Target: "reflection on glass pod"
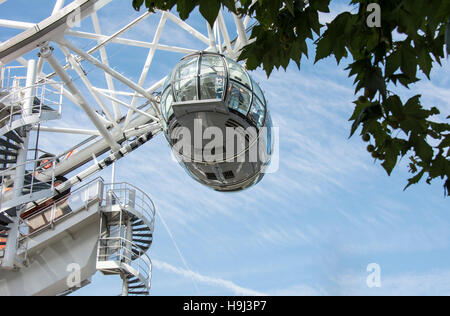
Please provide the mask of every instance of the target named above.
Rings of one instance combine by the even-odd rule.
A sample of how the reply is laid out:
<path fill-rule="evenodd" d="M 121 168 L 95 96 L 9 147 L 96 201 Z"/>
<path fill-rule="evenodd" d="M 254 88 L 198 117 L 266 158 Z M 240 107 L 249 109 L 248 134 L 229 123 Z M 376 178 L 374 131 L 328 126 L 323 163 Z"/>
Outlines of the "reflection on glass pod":
<path fill-rule="evenodd" d="M 190 177 L 201 183 L 218 191 L 230 192 L 241 191 L 257 183 L 263 178 L 264 171 L 270 162 L 273 147 L 272 124 L 265 97 L 260 87 L 249 75 L 242 65 L 222 55 L 208 52 L 199 52 L 183 58 L 169 75 L 163 87 L 160 106 L 164 121 L 165 135 L 175 155 Z"/>

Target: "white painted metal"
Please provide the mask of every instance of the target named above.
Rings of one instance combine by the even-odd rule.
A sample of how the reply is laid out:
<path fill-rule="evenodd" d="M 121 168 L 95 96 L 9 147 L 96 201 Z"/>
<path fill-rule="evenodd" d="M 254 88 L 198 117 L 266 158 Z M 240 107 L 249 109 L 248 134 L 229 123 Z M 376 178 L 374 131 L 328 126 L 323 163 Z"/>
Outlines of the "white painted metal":
<path fill-rule="evenodd" d="M 29 132 L 25 131 L 26 135 L 22 138 L 23 142 L 21 147 L 18 152 L 17 161 L 17 167 L 15 170 L 15 180 L 13 186 L 13 191 L 15 199 L 20 199 L 22 196 L 22 192 L 24 185 L 26 163 L 28 152 Z M 8 237 L 5 249 L 5 255 L 2 262 L 2 267 L 8 269 L 13 269 L 15 265 L 17 245 L 17 239 L 19 235 L 19 219 L 17 216 L 10 225 L 10 229 L 8 233 Z M 23 112 L 25 116 L 29 116 L 32 112 L 32 108 L 35 95 L 36 69 L 36 61 L 32 59 L 28 61 L 25 94 L 25 98 L 23 104 Z M 19 208 L 18 215 L 20 216 L 21 211 Z"/>
<path fill-rule="evenodd" d="M 90 106 L 83 95 L 76 86 L 60 64 L 57 60 L 53 55 L 49 47 L 42 47 L 40 53 L 48 62 L 67 87 L 73 96 L 77 99 L 78 103 L 86 113 L 89 118 L 93 123 L 110 146 L 112 150 L 117 151 L 120 147 L 113 139 L 110 134 L 99 120 L 96 115 L 94 111 Z"/>
<path fill-rule="evenodd" d="M 83 110 L 93 127 L 46 123 L 38 128 L 43 120 L 61 117 L 61 111 L 41 111 L 38 116 L 29 114 L 33 112 L 32 103 L 23 108 L 23 117 L 20 124 L 29 125 L 31 131 L 54 136 L 60 133 L 92 136 L 79 144 L 68 144 L 69 149 L 57 157 L 64 157 L 70 152 L 70 158 L 61 160 L 49 170 L 41 173 L 43 177 L 54 179 L 54 175 L 66 175 L 74 170 L 75 175 L 58 187 L 58 193 L 66 190 L 112 164 L 113 168 L 111 178 L 115 182 L 115 162 L 158 134 L 162 130 L 158 96 L 154 94 L 161 88 L 166 78 L 155 78 L 154 67 L 157 52 L 168 52 L 183 55 L 202 50 L 221 52 L 235 59 L 241 48 L 248 43 L 246 31 L 250 18 L 242 19 L 233 14 L 237 36 L 236 40 L 228 29 L 222 11 L 213 27 L 205 22 L 205 29 L 198 29 L 171 12 L 144 13 L 129 22 L 115 21 L 118 30 L 108 30 L 108 36 L 102 32 L 107 29 L 102 24 L 102 9 L 110 3 L 118 4 L 109 0 L 56 0 L 48 18 L 36 24 L 25 21 L 0 20 L 0 28 L 21 29 L 25 31 L 0 45 L 0 67 L 15 61 L 27 67 L 30 51 L 35 53 L 38 46 L 42 49 L 35 71 L 38 82 L 54 89 L 64 96 L 64 106 L 78 105 Z M 86 232 L 86 238 L 77 240 L 76 249 L 61 253 L 60 258 L 51 258 L 51 253 L 46 250 L 42 252 L 47 264 L 61 270 L 56 261 L 62 262 L 74 254 L 89 254 L 94 236 L 98 239 L 98 218 L 94 211 L 83 220 L 80 212 L 56 225 L 55 231 L 43 231 L 27 242 L 27 255 L 35 256 L 52 242 L 57 246 L 67 242 L 67 234 Z M 0 284 L 0 293 L 51 294 L 70 291 L 60 275 L 53 285 L 47 278 L 42 288 L 36 285 L 41 268 L 33 265 L 28 269 L 22 269 L 15 280 L 11 279 L 14 290 L 9 292 Z M 146 49 L 147 58 L 136 63 L 142 63 L 140 74 L 130 76 L 115 69 L 114 59 L 110 47 L 123 46 L 122 54 L 126 55 L 126 49 Z M 194 48 L 183 43 L 165 44 L 160 40 L 165 34 L 167 21 L 200 44 Z M 159 18 L 159 24 L 154 30 L 152 41 L 137 39 L 127 34 L 150 18 Z M 5 211 L 9 206 L 28 203 L 31 196 L 38 203 L 48 198 L 48 192 L 35 192 L 27 198 L 23 197 L 2 203 L 0 211 Z M 83 258 L 83 282 L 93 273 L 92 256 Z M 93 32 L 75 28 L 72 22 L 83 22 L 87 17 L 92 20 Z M 116 265 L 114 269 L 119 269 L 124 276 L 135 273 L 139 268 Z M 21 126 L 15 121 L 0 129 L 2 135 Z M 56 60 L 63 54 L 50 54 L 49 44 L 62 52 L 67 59 L 63 62 Z M 129 209 L 125 210 L 142 219 L 153 229 L 154 222 L 149 222 L 143 214 Z M 105 83 L 90 75 L 92 69 L 103 72 Z M 30 289 L 17 287 L 22 277 L 32 284 Z M 96 41 L 90 49 L 79 45 L 79 41 Z M 93 221 L 82 227 L 78 225 L 89 218 Z M 97 267 L 110 264 L 112 268 L 112 263 L 99 263 L 97 257 Z M 153 80 L 150 86 L 144 87 L 149 77 Z M 78 79 L 85 85 L 79 88 L 75 83 Z M 132 144 L 126 141 L 132 137 L 138 137 Z M 46 73 L 49 64 L 55 73 Z M 110 155 L 105 158 L 100 155 L 111 151 Z M 114 184 L 113 190 L 120 188 L 120 184 Z M 123 293 L 130 291 L 125 284 Z M 2 85 L 5 76 L 2 68 Z M 86 65 L 92 68 L 86 72 Z M 67 276 L 67 270 L 60 274 Z M 37 83 L 34 79 L 30 87 Z M 151 274 L 151 262 L 148 278 Z M 145 282 L 147 276 L 141 276 Z M 97 108 L 103 113 L 96 112 Z"/>

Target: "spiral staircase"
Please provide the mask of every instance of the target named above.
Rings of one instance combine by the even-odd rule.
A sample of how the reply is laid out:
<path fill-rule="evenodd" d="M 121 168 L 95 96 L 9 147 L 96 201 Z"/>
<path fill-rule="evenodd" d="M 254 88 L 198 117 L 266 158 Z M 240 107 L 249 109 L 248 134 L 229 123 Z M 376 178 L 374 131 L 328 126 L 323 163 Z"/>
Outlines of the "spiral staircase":
<path fill-rule="evenodd" d="M 155 208 L 150 198 L 141 190 L 127 183 L 118 183 L 113 185 L 105 185 L 106 201 L 102 216 L 102 232 L 99 241 L 97 261 L 97 269 L 106 275 L 120 275 L 123 281 L 122 295 L 144 296 L 149 295 L 152 266 L 151 261 L 146 254 L 152 244 L 153 238 Z"/>
<path fill-rule="evenodd" d="M 35 142 L 36 148 L 29 149 L 31 130 L 39 128 L 41 122 L 61 118 L 62 86 L 54 82 L 34 84 L 36 77 L 31 78 L 23 77 L 2 78 L 0 93 L 0 279 L 0 295 L 67 295 L 88 283 L 95 270 L 107 275 L 120 275 L 123 281 L 122 295 L 149 295 L 152 265 L 147 253 L 153 240 L 155 208 L 150 198 L 138 188 L 126 183 L 104 184 L 102 180 L 95 180 L 79 188 L 58 190 L 55 171 L 59 159 L 47 156 L 37 159 L 38 153 L 44 153 L 37 148 L 39 132 Z M 81 262 L 81 285 L 71 287 L 67 285 L 67 265 L 71 262 Z M 130 147 L 135 148 L 146 142 L 139 137 Z M 51 248 L 64 249 L 55 254 Z M 13 85 L 4 85 L 11 80 Z M 51 270 L 52 274 L 44 274 Z"/>
<path fill-rule="evenodd" d="M 40 172 L 44 170 L 38 159 L 30 159 L 28 146 L 29 140 L 29 135 L 31 128 L 44 121 L 57 119 L 61 117 L 61 91 L 49 90 L 46 83 L 35 84 L 36 80 L 34 64 L 30 64 L 28 68 L 22 67 L 10 67 L 14 70 L 18 68 L 27 69 L 27 77 L 11 76 L 11 69 L 7 69 L 8 77 L 2 76 L 0 94 L 0 182 L 1 186 L 0 207 L 0 267 L 14 269 L 21 265 L 11 253 L 16 251 L 19 220 L 18 214 L 28 203 L 50 198 L 54 193 L 54 174 L 43 177 Z M 53 163 L 52 159 L 47 159 L 48 166 Z M 4 257 L 9 253 L 9 258 Z M 4 68 L 1 75 L 5 73 Z"/>

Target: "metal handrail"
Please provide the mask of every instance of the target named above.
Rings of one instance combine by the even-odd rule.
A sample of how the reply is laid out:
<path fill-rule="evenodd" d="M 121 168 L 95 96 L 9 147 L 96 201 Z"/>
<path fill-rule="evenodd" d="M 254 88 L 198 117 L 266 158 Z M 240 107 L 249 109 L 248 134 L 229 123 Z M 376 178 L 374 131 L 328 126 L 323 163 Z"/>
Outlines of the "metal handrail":
<path fill-rule="evenodd" d="M 100 177 L 99 177 L 87 183 L 68 194 L 63 196 L 57 200 L 53 201 L 53 203 L 24 219 L 20 218 L 20 226 L 21 240 L 25 239 L 32 235 L 36 234 L 50 227 L 56 223 L 62 220 L 79 210 L 75 208 L 70 203 L 70 199 L 74 200 L 79 196 L 89 194 L 88 196 L 84 196 L 83 205 L 84 206 L 96 200 L 101 201 L 102 191 L 104 180 Z M 49 213 L 50 209 L 51 211 L 47 223 L 37 228 L 30 225 L 30 223 L 33 219 L 44 216 Z M 69 212 L 60 216 L 57 215 L 56 210 L 63 205 L 66 201 L 70 212 Z M 98 185 L 96 193 L 91 196 L 90 193 L 91 188 Z"/>
<path fill-rule="evenodd" d="M 54 191 L 55 170 L 56 160 L 57 159 L 50 157 L 32 160 L 29 160 L 21 164 L 15 165 L 0 172 L 0 182 L 1 180 L 0 189 L 1 187 L 0 196 L 0 207 L 4 201 L 15 199 L 13 198 L 18 197 L 13 195 L 13 186 L 16 180 L 24 180 L 28 175 L 31 179 L 30 184 L 22 184 L 22 193 L 25 188 L 30 190 L 27 194 L 20 194 L 20 196 L 32 195 L 34 192 L 42 190 L 36 190 L 36 180 L 38 180 L 40 185 L 48 184 L 48 189 Z M 32 164 L 31 170 L 25 171 L 25 175 L 16 176 L 14 171 L 19 167 L 25 167 L 26 170 L 28 165 Z M 48 167 L 51 163 L 51 171 L 49 175 L 43 176 L 44 171 L 48 172 Z M 40 163 L 47 159 L 47 163 Z"/>
<path fill-rule="evenodd" d="M 99 242 L 97 260 L 98 262 L 113 261 L 125 263 L 129 265 L 139 273 L 137 274 L 144 276 L 145 279 L 148 286 L 150 285 L 150 281 L 152 270 L 152 262 L 148 255 L 143 251 L 134 243 L 122 237 L 106 237 L 104 238 L 100 238 Z M 139 252 L 136 254 L 132 251 L 133 248 Z M 107 245 L 102 246 L 102 242 Z"/>
<path fill-rule="evenodd" d="M 59 91 L 53 90 L 46 87 L 49 82 L 43 82 L 31 86 L 25 87 L 18 87 L 10 90 L 8 95 L 4 96 L 1 100 L 2 101 L 8 98 L 12 98 L 9 103 L 9 105 L 4 107 L 5 108 L 0 109 L 0 113 L 8 111 L 9 115 L 0 120 L 0 126 L 7 123 L 5 122 L 9 119 L 9 125 L 11 125 L 14 120 L 12 119 L 17 116 L 26 117 L 35 115 L 39 115 L 42 113 L 43 109 L 42 110 L 43 105 L 57 107 L 57 109 L 53 109 L 60 115 L 62 111 L 63 83 L 52 82 L 53 85 L 59 86 Z M 20 96 L 21 91 L 24 91 L 33 87 L 35 87 L 36 93 L 32 96 L 33 100 L 37 95 L 40 99 L 39 107 L 33 104 L 32 108 L 31 113 L 27 113 L 28 110 L 24 109 L 21 105 L 26 98 Z M 54 95 L 59 99 L 53 100 L 47 97 L 49 95 Z M 14 110 L 15 107 L 20 107 L 20 110 Z M 38 109 L 38 113 L 33 113 L 33 110 L 37 110 Z"/>
<path fill-rule="evenodd" d="M 136 191 L 133 208 L 136 212 L 148 220 L 149 220 L 151 226 L 150 229 L 153 230 L 154 226 L 156 209 L 154 204 L 152 200 L 145 192 L 133 185 L 126 182 L 118 182 L 120 183 L 109 184 L 105 184 L 105 192 L 104 199 L 106 202 L 106 194 L 112 191 L 118 201 L 118 202 L 125 206 L 130 205 L 130 201 L 131 203 L 129 192 L 132 190 Z"/>

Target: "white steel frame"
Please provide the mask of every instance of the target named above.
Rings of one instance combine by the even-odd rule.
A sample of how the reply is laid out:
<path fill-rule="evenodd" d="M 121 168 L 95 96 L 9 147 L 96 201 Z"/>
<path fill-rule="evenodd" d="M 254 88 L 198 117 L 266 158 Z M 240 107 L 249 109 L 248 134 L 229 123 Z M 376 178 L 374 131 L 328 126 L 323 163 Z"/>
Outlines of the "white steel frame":
<path fill-rule="evenodd" d="M 25 46 L 9 52 L 8 56 L 1 55 L 11 42 L 26 37 L 26 33 L 35 34 L 36 30 L 69 19 L 72 14 L 79 13 L 82 24 L 84 19 L 91 19 L 95 33 L 84 32 L 70 27 L 68 23 L 64 23 L 41 38 L 33 38 L 35 44 L 40 45 L 40 54 L 37 63 L 37 79 L 39 83 L 51 79 L 50 85 L 58 78 L 64 84 L 63 95 L 82 109 L 96 129 L 92 130 L 75 126 L 57 127 L 58 123 L 48 123 L 57 125 L 40 126 L 40 132 L 51 133 L 66 133 L 96 136 L 95 140 L 75 153 L 56 167 L 55 175 L 64 174 L 80 167 L 93 159 L 92 154 L 96 155 L 110 151 L 114 154 L 121 150 L 119 143 L 126 136 L 141 136 L 150 131 L 155 134 L 162 130 L 158 98 L 153 94 L 163 85 L 165 78 L 160 79 L 150 87 L 144 87 L 147 78 L 153 74 L 151 70 L 156 51 L 166 51 L 180 54 L 180 58 L 184 55 L 200 50 L 220 52 L 235 60 L 240 51 L 249 41 L 246 30 L 250 17 L 241 18 L 233 14 L 236 32 L 235 36 L 230 34 L 225 21 L 224 12 L 220 11 L 218 18 L 212 27 L 206 22 L 204 30 L 198 30 L 171 12 L 158 11 L 154 14 L 149 12 L 145 12 L 110 35 L 103 34 L 100 17 L 102 10 L 113 0 L 55 0 L 49 18 L 37 24 L 21 21 L 0 19 L 0 28 L 23 29 L 25 32 L 6 42 L 0 44 L 0 62 L 14 60 L 23 65 L 27 65 L 28 61 L 23 56 L 32 51 Z M 136 83 L 114 69 L 107 49 L 110 44 L 119 44 L 125 47 L 140 47 L 149 51 L 143 65 L 139 79 Z M 182 32 L 186 32 L 205 45 L 196 49 L 179 46 L 166 45 L 159 43 L 167 21 L 172 21 Z M 143 41 L 127 38 L 125 33 L 156 14 L 160 17 L 152 41 Z M 92 82 L 80 65 L 80 61 L 86 61 L 104 73 L 105 82 Z M 103 112 L 104 116 L 98 114 L 69 74 L 70 69 L 74 70 L 92 99 Z M 70 41 L 68 37 L 93 40 L 97 43 L 89 49 L 83 49 Z M 55 56 L 53 49 L 63 52 L 67 62 L 62 66 Z M 45 63 L 49 64 L 54 72 L 49 74 L 43 73 Z M 97 169 L 89 166 L 82 172 L 84 176 L 87 170 Z M 101 59 L 93 56 L 97 51 Z M 118 85 L 122 86 L 121 90 L 115 89 Z M 123 86 L 128 87 L 129 91 L 124 91 Z M 0 5 L 6 1 L 0 0 Z M 127 96 L 130 100 L 124 101 Z"/>

